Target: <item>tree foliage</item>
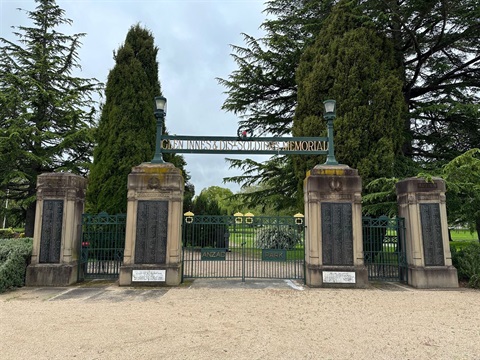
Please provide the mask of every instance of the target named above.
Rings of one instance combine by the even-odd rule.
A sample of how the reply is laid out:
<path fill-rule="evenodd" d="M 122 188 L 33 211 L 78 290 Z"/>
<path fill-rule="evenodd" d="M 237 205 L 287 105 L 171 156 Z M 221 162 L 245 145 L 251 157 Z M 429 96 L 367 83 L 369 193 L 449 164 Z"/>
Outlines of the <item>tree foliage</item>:
<path fill-rule="evenodd" d="M 350 1 L 342 0 L 335 6 L 318 35 L 316 42 L 307 48 L 302 56 L 297 70 L 298 102 L 295 115 L 293 131 L 294 136 L 317 136 L 326 132 L 323 117 L 323 99 L 336 99 L 338 115 L 334 122 L 335 134 L 335 154 L 338 161 L 357 169 L 366 183 L 378 177 L 393 177 L 395 161 L 399 155 L 403 141 L 402 132 L 406 108 L 402 92 L 401 71 L 395 59 L 395 54 L 391 40 L 378 33 L 370 19 L 364 16 L 358 6 Z M 295 156 L 294 160 L 299 186 L 299 194 L 307 171 L 323 161 L 321 156 Z"/>
<path fill-rule="evenodd" d="M 152 159 L 155 151 L 156 121 L 153 111 L 153 101 L 155 96 L 161 95 L 160 83 L 158 77 L 158 66 L 157 57 L 158 49 L 154 44 L 154 39 L 151 32 L 137 24 L 131 27 L 126 36 L 125 43 L 114 53 L 115 65 L 109 74 L 105 92 L 106 100 L 103 106 L 96 139 L 97 143 L 94 152 L 94 160 L 91 170 L 87 195 L 87 212 L 97 213 L 103 211 L 113 214 L 126 212 L 127 204 L 127 178 L 133 167 Z M 183 170 L 186 164 L 182 156 L 167 155 L 163 158 Z M 188 181 L 188 177 L 184 170 L 184 176 Z"/>
<path fill-rule="evenodd" d="M 22 219 L 26 220 L 25 231 L 27 236 L 33 236 L 35 213 L 35 200 L 37 176 L 43 173 L 65 171 L 81 174 L 85 173 L 89 165 L 93 146 L 93 130 L 95 123 L 94 101 L 92 97 L 99 89 L 100 85 L 96 79 L 84 79 L 73 74 L 80 69 L 78 53 L 83 33 L 67 35 L 60 32 L 59 28 L 72 23 L 54 0 L 36 0 L 38 4 L 34 11 L 23 10 L 32 22 L 32 26 L 17 26 L 13 34 L 18 38 L 17 43 L 0 37 L 0 59 L 0 194 L 4 199 L 6 195 L 18 206 Z"/>
<path fill-rule="evenodd" d="M 450 223 L 454 225 L 457 224 L 468 225 L 471 231 L 476 230 L 480 235 L 480 148 L 474 148 L 457 157 L 448 163 L 443 169 L 441 176 L 445 179 L 447 186 L 447 206 Z"/>
<path fill-rule="evenodd" d="M 449 161 L 469 149 L 478 146 L 480 121 L 479 117 L 480 57 L 478 46 L 480 39 L 480 8 L 477 0 L 405 1 L 387 1 L 365 0 L 364 4 L 366 12 L 374 19 L 380 29 L 393 39 L 398 59 L 404 69 L 404 79 L 403 92 L 410 111 L 410 117 L 406 119 L 405 130 L 408 135 L 404 150 L 407 156 L 430 163 L 444 162 Z"/>
<path fill-rule="evenodd" d="M 393 42 L 394 58 L 401 72 L 402 92 L 409 111 L 402 128 L 404 159 L 395 166 L 396 176 L 410 176 L 418 173 L 418 166 L 437 166 L 450 160 L 469 149 L 478 146 L 480 124 L 478 98 L 480 56 L 477 50 L 480 36 L 480 8 L 477 0 L 405 1 L 352 0 L 351 3 L 361 5 L 364 13 L 374 24 L 377 30 Z M 226 87 L 227 98 L 223 108 L 242 116 L 241 124 L 256 129 L 257 133 L 267 132 L 278 135 L 290 134 L 297 97 L 297 88 L 293 74 L 300 63 L 300 56 L 322 30 L 326 18 L 337 1 L 317 0 L 303 1 L 271 0 L 266 3 L 266 19 L 262 26 L 266 34 L 260 39 L 255 39 L 245 34 L 245 46 L 234 46 L 232 55 L 238 67 L 227 80 L 221 79 L 220 83 Z M 262 173 L 262 169 L 255 163 L 234 163 L 234 167 L 242 167 L 256 176 Z M 264 182 L 273 173 L 266 173 L 258 178 Z M 293 173 L 282 173 L 285 179 Z M 285 162 L 291 161 L 284 157 Z"/>

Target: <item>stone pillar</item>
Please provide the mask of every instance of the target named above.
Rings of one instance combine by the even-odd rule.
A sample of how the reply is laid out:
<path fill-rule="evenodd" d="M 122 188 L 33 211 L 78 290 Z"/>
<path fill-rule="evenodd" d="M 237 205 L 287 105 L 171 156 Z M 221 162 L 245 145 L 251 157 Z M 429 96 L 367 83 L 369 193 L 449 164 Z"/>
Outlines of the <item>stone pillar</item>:
<path fill-rule="evenodd" d="M 363 288 L 368 285 L 368 274 L 367 269 L 364 265 L 362 231 L 361 194 L 361 180 L 356 169 L 352 169 L 345 165 L 317 165 L 307 176 L 304 183 L 306 238 L 305 242 L 306 284 L 311 287 L 354 287 Z"/>
<path fill-rule="evenodd" d="M 408 269 L 408 284 L 418 288 L 447 288 L 458 287 L 457 270 L 452 266 L 451 255 L 449 245 L 448 228 L 446 208 L 445 183 L 442 179 L 434 178 L 432 182 L 428 182 L 424 179 L 418 178 L 408 178 L 397 183 L 396 188 L 399 211 L 399 216 L 405 218 L 406 234 L 406 245 Z"/>
<path fill-rule="evenodd" d="M 86 179 L 77 175 L 66 173 L 48 173 L 39 176 L 37 182 L 37 193 L 35 223 L 32 257 L 26 273 L 26 286 L 66 286 L 77 282 L 82 215 L 84 207 Z"/>
<path fill-rule="evenodd" d="M 145 163 L 133 168 L 128 178 L 128 194 L 127 217 L 124 262 L 120 269 L 119 285 L 165 285 L 174 286 L 181 283 L 181 228 L 183 213 L 184 180 L 180 170 L 169 163 L 158 164 Z"/>

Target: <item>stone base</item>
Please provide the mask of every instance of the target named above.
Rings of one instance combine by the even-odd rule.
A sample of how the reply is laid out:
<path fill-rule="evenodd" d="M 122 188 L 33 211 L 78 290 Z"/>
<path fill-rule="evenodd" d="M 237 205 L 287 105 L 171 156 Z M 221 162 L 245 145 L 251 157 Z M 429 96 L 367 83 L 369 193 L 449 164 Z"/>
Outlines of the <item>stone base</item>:
<path fill-rule="evenodd" d="M 337 288 L 368 288 L 368 269 L 364 266 L 321 266 L 306 264 L 306 285 L 310 287 Z M 349 282 L 348 278 L 350 278 L 353 272 L 355 276 L 355 282 Z M 346 278 L 342 278 L 342 274 L 335 274 L 337 273 L 348 273 Z"/>
<path fill-rule="evenodd" d="M 452 266 L 437 266 L 435 267 L 408 267 L 408 284 L 413 287 L 418 288 L 458 288 L 458 277 L 456 268 Z"/>
<path fill-rule="evenodd" d="M 120 286 L 176 286 L 180 285 L 182 278 L 182 272 L 181 263 L 177 264 L 143 264 L 125 265 L 121 266 L 120 270 L 119 283 Z M 132 270 L 165 270 L 165 281 L 132 281 Z"/>
<path fill-rule="evenodd" d="M 68 286 L 77 282 L 78 268 L 78 264 L 74 263 L 75 264 L 37 264 L 33 265 L 31 264 L 27 267 L 26 274 L 26 286 Z"/>

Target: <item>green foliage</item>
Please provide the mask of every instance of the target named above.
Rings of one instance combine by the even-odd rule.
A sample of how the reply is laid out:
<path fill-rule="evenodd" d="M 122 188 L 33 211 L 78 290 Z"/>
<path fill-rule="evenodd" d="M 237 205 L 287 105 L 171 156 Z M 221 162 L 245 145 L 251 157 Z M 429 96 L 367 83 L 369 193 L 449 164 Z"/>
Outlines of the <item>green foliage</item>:
<path fill-rule="evenodd" d="M 249 159 L 244 160 L 234 159 L 229 159 L 232 168 L 238 167 L 243 171 L 243 175 L 225 178 L 225 182 L 234 182 L 242 185 L 242 189 L 240 193 L 234 195 L 234 197 L 239 205 L 238 210 L 243 211 L 242 208 L 255 209 L 254 213 L 259 214 L 279 214 L 280 211 L 286 215 L 290 215 L 298 211 L 303 212 L 303 206 L 298 209 L 295 199 L 297 181 L 294 175 L 293 163 L 291 157 L 283 156 L 273 156 L 269 161 L 262 163 Z"/>
<path fill-rule="evenodd" d="M 293 229 L 287 229 L 276 227 L 270 227 L 266 228 L 262 228 L 257 230 L 255 241 L 255 247 L 263 249 L 285 249 L 289 250 L 294 248 L 301 240 L 299 233 Z"/>
<path fill-rule="evenodd" d="M 65 12 L 52 0 L 37 0 L 38 5 L 34 11 L 25 11 L 33 26 L 16 26 L 17 43 L 0 37 L 0 197 L 10 199 L 21 219 L 26 221 L 26 236 L 32 236 L 35 216 L 35 200 L 37 176 L 42 173 L 60 171 L 68 171 L 79 174 L 85 173 L 89 165 L 93 147 L 93 129 L 95 125 L 95 103 L 92 97 L 101 87 L 96 79 L 86 79 L 71 75 L 79 67 L 78 50 L 81 44 L 80 40 L 85 34 L 66 35 L 59 31 L 73 22 L 65 17 Z"/>
<path fill-rule="evenodd" d="M 205 209 L 199 209 L 199 204 L 203 201 L 204 203 L 209 201 L 217 204 L 214 209 L 207 211 L 217 211 L 217 213 L 211 213 L 212 215 L 223 214 L 227 215 L 231 215 L 238 211 L 238 204 L 233 198 L 234 194 L 230 189 L 217 186 L 212 186 L 202 190 L 199 196 L 197 196 L 194 202 L 195 203 L 194 208 L 201 211 L 205 211 Z M 198 214 L 205 214 L 202 212 Z M 196 213 L 195 211 L 192 212 Z"/>
<path fill-rule="evenodd" d="M 334 122 L 335 134 L 335 153 L 337 161 L 357 169 L 366 183 L 379 177 L 391 177 L 395 174 L 394 164 L 403 143 L 402 133 L 406 108 L 402 92 L 401 71 L 396 63 L 394 49 L 391 41 L 377 31 L 370 21 L 363 16 L 359 8 L 350 1 L 340 1 L 333 9 L 331 14 L 325 21 L 315 43 L 304 51 L 297 70 L 298 100 L 294 122 L 293 132 L 294 136 L 317 136 L 325 132 L 325 121 L 323 121 L 323 99 L 336 99 L 338 115 Z M 295 156 L 294 161 L 300 190 L 307 171 L 323 161 L 325 157 L 313 156 Z"/>
<path fill-rule="evenodd" d="M 10 288 L 23 286 L 25 279 L 26 266 L 28 265 L 32 250 L 33 239 L 29 238 L 23 238 L 21 239 L 0 239 L 0 293 Z"/>
<path fill-rule="evenodd" d="M 332 5 L 335 0 L 306 1 L 302 0 L 271 0 L 266 2 L 265 13 L 267 18 L 261 26 L 266 35 L 258 40 L 244 33 L 245 46 L 232 46 L 233 52 L 232 57 L 239 67 L 226 79 L 218 79 L 219 83 L 226 88 L 227 98 L 222 108 L 242 117 L 240 124 L 255 130 L 258 134 L 281 135 L 290 134 L 297 100 L 297 87 L 295 79 L 295 70 L 305 47 L 312 43 Z M 262 205 L 265 209 L 271 206 L 283 209 L 296 208 L 295 196 L 297 184 L 291 158 L 284 156 L 276 156 L 263 164 L 250 159 L 244 161 L 229 159 L 232 168 L 241 168 L 244 172 L 243 176 L 226 178 L 226 181 L 240 183 L 244 189 L 259 184 L 261 191 L 249 191 L 242 194 L 242 200 L 251 205 Z"/>
<path fill-rule="evenodd" d="M 447 183 L 447 207 L 450 220 L 452 224 L 467 224 L 472 232 L 475 230 L 480 234 L 480 149 L 476 148 L 468 151 L 449 162 L 443 169 L 441 175 Z"/>
<path fill-rule="evenodd" d="M 404 67 L 404 80 L 403 91 L 410 110 L 410 117 L 406 123 L 407 141 L 404 147 L 405 155 L 430 164 L 440 161 L 448 161 L 473 147 L 478 147 L 480 136 L 478 130 L 480 123 L 478 115 L 480 95 L 478 91 L 480 84 L 480 56 L 477 50 L 480 39 L 479 25 L 480 11 L 478 0 L 408 1 L 386 1 L 368 0 L 363 2 L 366 13 L 377 23 L 378 28 L 387 34 L 394 42 L 398 60 Z"/>
<path fill-rule="evenodd" d="M 222 195 L 219 194 L 223 191 L 217 191 L 220 187 L 210 187 L 212 188 L 204 189 L 193 201 L 192 212 L 197 215 L 227 215 L 227 210 L 222 207 L 219 202 L 221 199 Z M 218 195 L 219 197 L 214 196 Z"/>
<path fill-rule="evenodd" d="M 421 163 L 423 167 L 440 165 L 480 143 L 479 91 L 480 81 L 480 56 L 477 51 L 480 40 L 478 25 L 480 10 L 477 0 L 404 1 L 352 0 L 351 5 L 360 5 L 363 11 L 359 19 L 361 23 L 372 22 L 381 38 L 390 40 L 393 50 L 393 58 L 399 71 L 402 93 L 409 110 L 395 141 L 402 141 L 401 153 L 407 158 L 401 160 L 395 152 L 394 176 L 401 178 L 418 174 L 413 163 Z M 239 67 L 226 79 L 218 80 L 226 87 L 227 97 L 223 108 L 243 117 L 240 124 L 255 129 L 258 134 L 268 133 L 276 135 L 290 134 L 298 95 L 294 76 L 302 54 L 317 38 L 318 33 L 327 33 L 325 20 L 336 1 L 320 0 L 271 0 L 266 3 L 266 19 L 261 26 L 265 31 L 265 37 L 255 39 L 245 33 L 245 46 L 233 46 L 233 57 Z M 387 141 L 374 144 L 372 157 L 363 162 L 365 158 L 355 152 L 356 146 L 366 134 L 356 131 L 348 132 L 342 124 L 334 129 L 346 145 L 336 149 L 350 158 L 339 160 L 353 166 L 358 163 L 366 177 L 365 185 L 379 173 L 391 178 L 392 166 L 383 167 L 385 158 L 391 158 L 392 145 Z M 351 72 L 333 72 L 348 64 L 333 64 L 325 71 L 332 76 L 324 83 L 317 84 L 327 89 L 339 75 L 343 87 L 332 89 L 332 96 L 338 93 L 344 98 L 348 96 L 351 102 L 347 108 L 339 108 L 339 114 L 345 120 L 355 121 L 364 116 L 371 120 L 373 105 L 386 110 L 385 102 L 373 101 L 370 107 L 355 103 L 356 98 L 374 93 L 374 88 L 366 86 L 355 92 L 350 91 L 347 79 L 358 74 Z M 249 173 L 242 178 L 229 178 L 240 183 L 254 179 L 258 182 L 264 182 L 275 177 L 292 178 L 293 172 L 263 172 L 267 164 L 236 162 L 231 165 L 239 169 L 245 166 Z M 319 110 L 324 97 L 317 103 L 311 102 L 314 119 L 305 119 L 304 129 L 320 135 L 324 128 Z M 331 41 L 333 47 L 324 49 L 331 59 L 336 55 L 348 56 L 349 48 L 343 47 L 344 53 L 334 53 L 343 48 L 333 46 L 338 43 L 337 34 L 331 29 L 333 35 L 324 37 L 325 42 Z M 385 53 L 385 62 L 391 62 L 392 49 Z M 360 67 L 364 57 L 350 57 Z M 377 59 L 384 58 L 383 52 L 374 47 Z M 291 184 L 289 193 L 298 191 L 296 182 Z M 379 87 L 388 90 L 389 82 L 380 82 Z M 355 48 L 358 52 L 358 40 L 352 35 L 349 39 L 356 42 Z M 380 91 L 379 96 L 388 99 L 387 93 Z M 316 159 L 310 159 L 311 164 L 316 164 Z M 393 107 L 390 112 L 396 112 L 397 108 Z M 359 24 L 352 20 L 353 27 Z M 365 80 L 371 77 L 366 73 Z"/>
<path fill-rule="evenodd" d="M 0 229 L 0 239 L 2 239 L 18 237 L 17 235 L 19 235 L 11 228 L 8 228 L 4 229 Z"/>
<path fill-rule="evenodd" d="M 472 243 L 457 251 L 455 247 L 451 247 L 452 257 L 452 261 L 457 270 L 459 279 L 468 281 L 469 287 L 480 288 L 480 243 Z"/>
<path fill-rule="evenodd" d="M 98 213 L 102 211 L 113 214 L 126 212 L 127 202 L 127 178 L 133 167 L 152 160 L 155 151 L 156 121 L 153 111 L 153 105 L 154 97 L 161 94 L 161 90 L 158 75 L 158 64 L 156 60 L 158 49 L 154 44 L 154 39 L 151 32 L 137 24 L 131 27 L 126 36 L 125 43 L 114 53 L 115 65 L 109 74 L 105 91 L 106 101 L 102 108 L 102 112 L 96 137 L 97 143 L 94 152 L 94 159 L 89 178 L 89 186 L 87 192 L 87 212 L 92 213 Z M 186 166 L 183 157 L 174 155 L 166 155 L 164 159 L 182 169 Z M 184 172 L 184 178 L 188 181 L 188 175 Z M 187 187 L 187 191 L 193 189 Z"/>

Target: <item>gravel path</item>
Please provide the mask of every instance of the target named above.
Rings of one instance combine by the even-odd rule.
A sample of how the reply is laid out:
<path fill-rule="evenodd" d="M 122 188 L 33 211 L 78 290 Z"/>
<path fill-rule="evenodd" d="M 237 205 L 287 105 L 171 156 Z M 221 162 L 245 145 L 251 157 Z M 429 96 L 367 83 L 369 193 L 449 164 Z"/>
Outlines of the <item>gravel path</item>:
<path fill-rule="evenodd" d="M 94 288 L 42 289 L 24 288 L 0 295 L 0 359 L 272 359 L 480 359 L 480 292 L 471 290 L 435 291 L 418 290 L 396 285 L 360 290 L 295 289 L 287 287 L 263 286 L 257 289 L 243 285 L 219 286 L 212 282 L 211 285 L 187 286 L 171 289 L 128 289 L 109 286 L 99 290 Z"/>

